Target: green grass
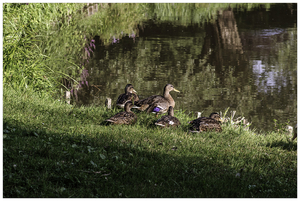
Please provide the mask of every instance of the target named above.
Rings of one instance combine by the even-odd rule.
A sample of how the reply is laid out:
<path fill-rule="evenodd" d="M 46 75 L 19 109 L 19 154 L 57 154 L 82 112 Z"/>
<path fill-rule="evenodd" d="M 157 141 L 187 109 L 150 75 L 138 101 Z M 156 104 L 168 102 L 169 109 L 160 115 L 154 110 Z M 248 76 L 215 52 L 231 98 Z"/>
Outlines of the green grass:
<path fill-rule="evenodd" d="M 47 96 L 41 97 L 29 89 L 22 92 L 4 86 L 3 97 L 3 197 L 74 197 L 78 198 L 89 197 L 157 197 L 163 198 L 172 197 L 238 197 L 242 198 L 297 197 L 297 140 L 290 142 L 285 134 L 278 132 L 259 134 L 224 124 L 222 133 L 210 132 L 198 134 L 187 133 L 188 123 L 193 117 L 175 109 L 175 114 L 182 123 L 181 127 L 174 129 L 163 129 L 152 126 L 156 119 L 154 115 L 148 115 L 144 113 L 137 113 L 138 121 L 135 125 L 125 126 L 113 126 L 104 124 L 104 120 L 117 113 L 119 109 L 108 110 L 104 106 L 80 107 L 73 106 Z"/>
<path fill-rule="evenodd" d="M 59 86 L 61 86 L 60 79 L 69 77 L 61 67 L 67 66 L 73 69 L 78 69 L 77 65 L 71 65 L 69 61 L 59 62 L 60 60 L 53 55 L 49 54 L 49 50 L 41 45 L 48 41 L 49 41 L 54 32 L 64 30 L 57 28 L 63 24 L 60 22 L 69 16 L 75 16 L 75 13 L 82 8 L 85 4 L 63 3 L 4 3 L 3 6 L 3 62 L 3 82 L 15 88 L 20 88 L 25 89 L 32 86 L 36 91 L 52 93 Z M 77 35 L 72 37 L 77 40 L 78 45 L 73 47 L 77 50 L 83 49 L 82 40 L 79 40 Z M 56 60 L 56 65 L 51 65 L 53 60 Z"/>

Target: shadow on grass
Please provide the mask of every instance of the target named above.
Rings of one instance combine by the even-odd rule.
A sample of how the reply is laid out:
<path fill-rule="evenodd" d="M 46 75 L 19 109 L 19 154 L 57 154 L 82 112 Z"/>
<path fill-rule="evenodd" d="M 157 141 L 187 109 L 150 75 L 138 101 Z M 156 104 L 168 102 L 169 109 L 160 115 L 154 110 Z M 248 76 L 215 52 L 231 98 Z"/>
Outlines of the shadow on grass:
<path fill-rule="evenodd" d="M 283 193 L 266 193 L 263 188 L 249 189 L 251 182 L 259 177 L 257 173 L 249 171 L 237 178 L 235 170 L 227 166 L 208 159 L 204 156 L 198 155 L 194 157 L 175 153 L 185 148 L 179 146 L 175 151 L 171 149 L 165 154 L 159 153 L 159 147 L 168 145 L 158 145 L 153 149 L 149 149 L 143 144 L 128 142 L 123 143 L 108 133 L 103 133 L 95 137 L 84 135 L 72 136 L 66 135 L 62 132 L 49 132 L 44 129 L 37 130 L 29 125 L 24 128 L 15 121 L 11 123 L 4 121 L 5 128 L 7 127 L 16 129 L 5 136 L 3 147 L 3 165 L 4 169 L 3 174 L 4 182 L 3 193 L 4 197 L 124 197 L 222 197 L 226 198 L 235 197 L 284 197 Z M 294 191 L 289 196 L 296 197 L 298 192 Z"/>
<path fill-rule="evenodd" d="M 272 147 L 270 148 L 277 147 L 278 147 L 284 150 L 293 151 L 297 151 L 297 142 L 293 141 L 286 142 L 284 141 L 274 141 L 276 142 L 268 143 L 265 145 L 268 147 Z"/>
<path fill-rule="evenodd" d="M 212 144 L 195 146 L 186 142 L 174 142 L 173 135 L 164 136 L 170 140 L 162 143 L 160 136 L 152 135 L 151 131 L 145 131 L 144 128 L 151 130 L 155 119 L 150 116 L 142 117 L 138 126 L 144 127 L 129 127 L 124 129 L 120 127 L 113 129 L 99 125 L 111 112 L 105 111 L 102 116 L 96 111 L 92 112 L 89 108 L 82 110 L 63 111 L 59 109 L 52 109 L 28 103 L 20 108 L 7 108 L 4 116 L 3 157 L 3 197 L 76 197 L 80 198 L 89 197 L 158 197 L 162 198 L 177 197 L 207 197 L 211 198 L 222 197 L 226 198 L 245 197 L 297 197 L 297 189 L 295 181 L 297 177 L 297 170 L 283 174 L 282 169 L 272 168 L 267 177 L 261 178 L 260 173 L 247 169 L 236 178 L 238 171 L 248 163 L 260 164 L 260 160 L 267 163 L 260 166 L 264 170 L 269 165 L 264 158 L 251 158 L 242 155 L 243 159 L 238 159 L 242 165 L 234 165 L 234 158 L 229 155 L 223 158 L 216 156 L 224 154 L 211 150 Z M 23 123 L 8 114 L 8 110 L 15 113 L 30 109 L 29 115 L 40 115 L 39 120 L 28 120 L 29 117 L 20 117 Z M 279 183 L 274 179 L 276 174 L 276 178 L 287 177 L 291 183 Z M 77 123 L 84 128 L 72 128 Z M 45 124 L 39 125 L 42 120 Z"/>

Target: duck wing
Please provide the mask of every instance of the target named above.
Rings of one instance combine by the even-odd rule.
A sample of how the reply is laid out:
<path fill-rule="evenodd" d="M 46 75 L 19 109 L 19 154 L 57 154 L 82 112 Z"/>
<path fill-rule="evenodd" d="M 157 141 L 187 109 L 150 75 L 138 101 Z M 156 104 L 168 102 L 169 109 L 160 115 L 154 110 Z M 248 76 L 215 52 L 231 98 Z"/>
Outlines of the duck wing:
<path fill-rule="evenodd" d="M 181 124 L 179 120 L 176 117 L 168 115 L 164 115 L 166 116 L 163 116 L 159 119 L 156 121 L 155 125 L 162 126 L 162 127 L 166 127 L 173 126 L 173 127 L 177 126 Z"/>
<path fill-rule="evenodd" d="M 147 113 L 153 112 L 156 113 L 161 113 L 159 114 L 167 112 L 170 104 L 169 103 L 167 100 L 158 100 L 158 101 L 151 104 L 147 110 Z"/>
<path fill-rule="evenodd" d="M 206 121 L 200 122 L 199 129 L 200 132 L 205 131 L 210 131 L 214 130 L 218 132 L 222 132 L 222 130 L 221 126 L 218 121 L 215 120 L 213 123 L 213 121 L 209 122 L 204 122 Z"/>
<path fill-rule="evenodd" d="M 221 127 L 219 121 L 216 120 L 212 118 L 208 117 L 201 117 L 199 118 L 198 118 L 189 122 L 191 125 L 190 129 L 197 132 L 212 130 L 214 129 L 219 130 L 221 129 L 221 131 L 222 131 Z"/>
<path fill-rule="evenodd" d="M 149 97 L 135 102 L 134 105 L 139 106 L 145 105 L 146 104 L 150 105 L 154 103 L 155 102 L 164 100 L 166 99 L 162 96 L 158 95 L 154 95 Z"/>
<path fill-rule="evenodd" d="M 106 120 L 106 121 L 116 124 L 129 124 L 134 123 L 136 122 L 137 118 L 136 114 L 132 112 L 128 112 L 124 111 L 119 113 L 118 113 L 112 117 Z"/>
<path fill-rule="evenodd" d="M 160 102 L 166 99 L 162 96 L 158 95 L 154 95 L 152 96 L 151 96 L 147 98 L 134 102 L 134 104 L 133 108 L 136 108 L 142 111 L 146 110 L 149 106 L 156 102 Z"/>

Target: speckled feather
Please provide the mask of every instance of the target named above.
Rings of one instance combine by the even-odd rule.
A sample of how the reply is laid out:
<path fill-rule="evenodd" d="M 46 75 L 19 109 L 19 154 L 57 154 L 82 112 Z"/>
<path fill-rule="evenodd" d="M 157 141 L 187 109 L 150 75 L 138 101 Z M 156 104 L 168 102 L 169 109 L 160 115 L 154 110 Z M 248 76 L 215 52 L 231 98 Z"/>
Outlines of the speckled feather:
<path fill-rule="evenodd" d="M 218 132 L 222 132 L 222 129 L 220 123 L 220 117 L 217 113 L 213 113 L 209 116 L 211 117 L 201 117 L 196 119 L 189 122 L 189 124 L 191 124 L 190 130 L 192 131 L 190 132 L 197 132 L 210 131 L 214 130 Z"/>
<path fill-rule="evenodd" d="M 168 115 L 163 116 L 159 119 L 156 121 L 155 125 L 163 127 L 168 127 L 170 126 L 175 127 L 180 125 L 181 124 L 179 120 L 175 117 L 174 116 L 174 110 L 172 106 L 169 107 Z"/>
<path fill-rule="evenodd" d="M 125 105 L 125 111 L 118 113 L 110 118 L 106 120 L 106 121 L 110 122 L 114 124 L 132 124 L 136 122 L 137 121 L 137 117 L 135 113 L 134 113 L 129 109 L 131 109 L 133 105 L 131 101 L 128 101 Z"/>

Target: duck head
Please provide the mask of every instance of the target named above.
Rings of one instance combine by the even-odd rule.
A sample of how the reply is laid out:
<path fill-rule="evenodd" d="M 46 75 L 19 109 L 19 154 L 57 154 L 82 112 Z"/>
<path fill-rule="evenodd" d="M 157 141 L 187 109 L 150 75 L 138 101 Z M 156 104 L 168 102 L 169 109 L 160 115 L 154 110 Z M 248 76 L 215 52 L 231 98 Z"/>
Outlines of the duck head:
<path fill-rule="evenodd" d="M 209 117 L 218 121 L 223 122 L 223 121 L 219 114 L 217 113 L 211 113 Z"/>
<path fill-rule="evenodd" d="M 169 93 L 170 91 L 181 92 L 179 90 L 175 89 L 173 85 L 171 84 L 167 84 L 164 88 L 164 92 L 165 92 Z"/>
<path fill-rule="evenodd" d="M 127 84 L 125 88 L 125 93 L 129 93 L 127 92 L 132 93 L 137 93 L 137 91 L 135 91 L 133 85 L 131 84 Z"/>

